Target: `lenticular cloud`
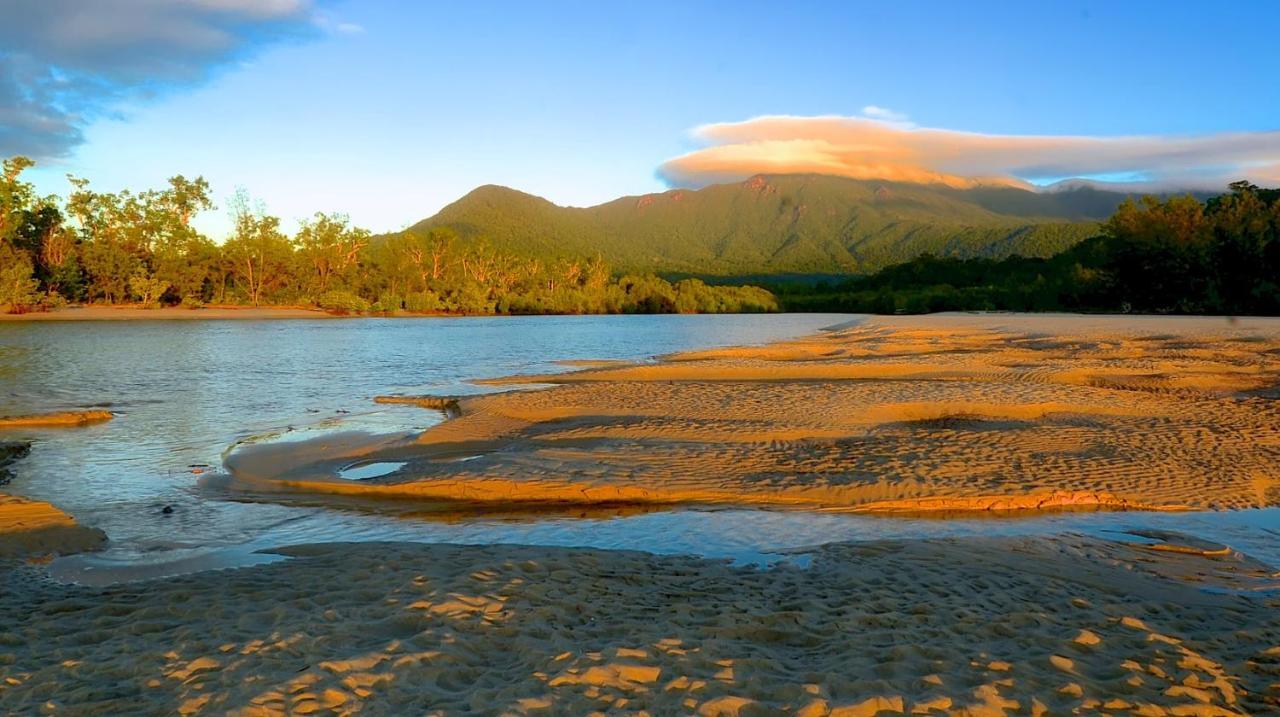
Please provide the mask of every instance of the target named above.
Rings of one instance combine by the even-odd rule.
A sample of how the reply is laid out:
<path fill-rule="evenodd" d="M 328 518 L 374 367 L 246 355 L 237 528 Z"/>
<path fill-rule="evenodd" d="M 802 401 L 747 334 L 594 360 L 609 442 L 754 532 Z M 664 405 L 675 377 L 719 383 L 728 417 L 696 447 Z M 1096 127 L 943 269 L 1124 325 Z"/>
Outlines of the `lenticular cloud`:
<path fill-rule="evenodd" d="M 1193 136 L 1134 136 L 1118 137 L 1034 135 L 1001 135 L 916 127 L 899 118 L 885 119 L 887 111 L 876 107 L 873 116 L 763 116 L 739 122 L 708 124 L 693 130 L 695 138 L 707 145 L 662 164 L 658 174 L 675 185 L 694 186 L 740 179 L 759 173 L 818 173 L 856 178 L 939 183 L 960 187 L 989 183 L 1023 185 L 1073 178 L 1122 175 L 1149 189 L 1222 188 L 1228 182 L 1243 178 L 1262 183 L 1280 182 L 1280 131 L 1240 132 Z"/>

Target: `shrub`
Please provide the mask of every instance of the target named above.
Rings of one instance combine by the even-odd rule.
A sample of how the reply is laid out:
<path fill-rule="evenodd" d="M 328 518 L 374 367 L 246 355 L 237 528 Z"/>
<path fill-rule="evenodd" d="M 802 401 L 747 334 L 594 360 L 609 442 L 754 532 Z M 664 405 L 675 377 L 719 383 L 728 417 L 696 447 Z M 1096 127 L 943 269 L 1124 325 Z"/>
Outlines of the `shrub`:
<path fill-rule="evenodd" d="M 37 293 L 38 282 L 33 275 L 33 265 L 25 252 L 13 252 L 12 260 L 0 263 L 0 301 L 0 306 L 5 307 L 11 313 L 24 313 L 39 303 L 39 297 Z"/>
<path fill-rule="evenodd" d="M 411 292 L 404 297 L 403 307 L 407 311 L 418 313 L 431 313 L 441 311 L 442 304 L 438 295 L 432 291 L 428 290 L 419 292 Z"/>
<path fill-rule="evenodd" d="M 370 303 L 365 299 L 347 291 L 339 290 L 333 290 L 320 295 L 316 300 L 316 304 L 321 308 L 331 313 L 337 314 L 364 313 L 370 309 Z"/>

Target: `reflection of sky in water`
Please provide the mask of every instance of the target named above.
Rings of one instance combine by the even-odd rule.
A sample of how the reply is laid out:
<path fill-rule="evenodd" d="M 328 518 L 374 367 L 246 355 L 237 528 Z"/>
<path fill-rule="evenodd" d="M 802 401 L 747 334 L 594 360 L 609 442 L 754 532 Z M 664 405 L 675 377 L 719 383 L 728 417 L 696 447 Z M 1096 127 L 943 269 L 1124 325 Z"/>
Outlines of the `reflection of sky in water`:
<path fill-rule="evenodd" d="M 1278 567 L 1280 561 L 1280 508 L 1226 513 L 1065 513 L 1020 517 L 939 519 L 755 510 L 674 510 L 615 517 L 466 518 L 450 522 L 419 517 L 397 517 L 320 509 L 297 509 L 292 517 L 265 527 L 248 543 L 216 549 L 177 550 L 151 556 L 115 554 L 76 556 L 55 562 L 55 574 L 62 579 L 107 582 L 276 560 L 278 556 L 255 554 L 253 550 L 298 543 L 345 541 L 411 541 L 473 544 L 498 543 L 588 547 L 726 558 L 739 563 L 765 566 L 784 560 L 806 564 L 804 557 L 787 554 L 829 542 L 930 537 L 1001 536 L 1079 533 L 1114 539 L 1133 539 L 1122 531 L 1149 529 L 1177 531 L 1224 543 Z"/>
<path fill-rule="evenodd" d="M 115 421 L 78 429 L 9 432 L 0 439 L 31 438 L 37 443 L 7 490 L 55 502 L 86 524 L 104 529 L 113 540 L 105 553 L 59 561 L 62 576 L 91 580 L 94 573 L 136 578 L 274 559 L 253 550 L 301 542 L 392 540 L 474 543 L 507 542 L 700 554 L 762 565 L 782 559 L 778 552 L 840 540 L 1076 532 L 1120 536 L 1105 531 L 1148 528 L 1182 531 L 1224 543 L 1280 566 L 1280 510 L 1177 514 L 1119 513 L 1067 513 L 1000 519 L 932 519 L 750 510 L 679 510 L 614 517 L 456 518 L 450 521 L 303 506 L 226 502 L 197 489 L 190 465 L 219 465 L 224 450 L 240 441 L 302 440 L 333 431 L 360 430 L 382 434 L 425 428 L 440 420 L 439 413 L 410 406 L 372 404 L 378 394 L 451 394 L 482 391 L 467 379 L 564 369 L 554 361 L 578 358 L 644 359 L 662 353 L 711 346 L 763 342 L 812 332 L 848 317 L 775 315 L 771 316 L 637 316 L 328 321 L 0 324 L 0 414 L 74 408 L 107 402 L 119 415 Z"/>
<path fill-rule="evenodd" d="M 224 450 L 241 441 L 306 439 L 326 430 L 400 431 L 426 428 L 440 420 L 439 413 L 410 406 L 372 404 L 377 394 L 459 394 L 491 390 L 467 382 L 475 378 L 567 370 L 554 362 L 569 358 L 644 360 L 665 353 L 703 347 L 765 342 L 810 333 L 851 318 L 837 315 L 724 316 L 622 316 L 254 321 L 167 321 L 0 323 L 0 416 L 108 404 L 118 417 L 111 422 L 73 429 L 2 431 L 0 440 L 29 439 L 36 443 L 7 490 L 55 503 L 88 525 L 103 528 L 112 539 L 111 554 L 135 556 L 176 546 L 223 546 L 251 541 L 273 526 L 311 516 L 315 511 L 275 505 L 251 505 L 208 500 L 194 488 L 193 464 L 219 466 Z"/>

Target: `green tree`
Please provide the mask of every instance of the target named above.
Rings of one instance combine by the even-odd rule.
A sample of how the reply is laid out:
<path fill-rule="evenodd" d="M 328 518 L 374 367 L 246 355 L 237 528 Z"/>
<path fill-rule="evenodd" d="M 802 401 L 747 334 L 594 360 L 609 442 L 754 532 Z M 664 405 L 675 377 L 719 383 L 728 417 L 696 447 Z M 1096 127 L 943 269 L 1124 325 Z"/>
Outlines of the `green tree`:
<path fill-rule="evenodd" d="M 250 304 L 256 306 L 290 283 L 290 270 L 294 262 L 294 245 L 279 229 L 279 217 L 266 215 L 261 206 L 252 205 L 246 194 L 241 190 L 232 201 L 233 235 L 223 247 L 223 255 L 229 270 L 229 274 Z"/>
<path fill-rule="evenodd" d="M 28 310 L 39 302 L 38 283 L 34 276 L 34 267 L 27 252 L 19 250 L 5 243 L 0 243 L 0 305 L 7 311 L 13 313 Z"/>
<path fill-rule="evenodd" d="M 332 289 L 350 287 L 355 281 L 355 273 L 358 267 L 362 252 L 369 244 L 370 234 L 367 230 L 351 227 L 347 216 L 339 214 L 325 214 L 317 212 L 311 220 L 303 221 L 295 237 L 298 257 L 307 276 L 305 287 L 315 297 Z"/>

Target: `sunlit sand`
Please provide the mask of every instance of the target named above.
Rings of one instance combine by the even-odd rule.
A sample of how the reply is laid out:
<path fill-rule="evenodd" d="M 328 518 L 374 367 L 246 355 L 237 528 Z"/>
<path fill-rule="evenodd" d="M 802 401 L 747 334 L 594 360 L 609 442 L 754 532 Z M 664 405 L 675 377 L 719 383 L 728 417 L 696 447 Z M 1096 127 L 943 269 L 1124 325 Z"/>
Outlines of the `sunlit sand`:
<path fill-rule="evenodd" d="M 1280 498 L 1280 408 L 1272 395 L 1280 383 L 1280 320 L 958 315 L 914 318 L 881 318 L 794 342 L 676 355 L 655 363 L 593 367 L 567 373 L 499 379 L 490 384 L 559 384 L 551 388 L 506 392 L 456 399 L 386 398 L 457 411 L 457 416 L 410 440 L 333 444 L 248 448 L 227 462 L 238 482 L 246 488 L 394 498 L 503 503 L 563 503 L 748 504 L 831 510 L 1039 509 L 1089 506 L 1147 510 L 1220 509 L 1274 505 Z M 355 482 L 334 479 L 337 468 L 357 460 L 407 462 L 394 476 Z"/>
<path fill-rule="evenodd" d="M 13 416 L 0 416 L 0 428 L 53 427 L 66 427 L 79 426 L 108 421 L 113 418 L 113 414 L 105 410 L 86 410 L 82 411 L 66 411 Z"/>
<path fill-rule="evenodd" d="M 1262 714 L 1276 708 L 1280 629 L 1268 600 L 1242 597 L 1277 585 L 1269 569 L 1239 555 L 1196 547 L 1177 552 L 1083 538 L 950 540 L 832 545 L 816 550 L 808 567 L 784 566 L 764 571 L 714 561 L 613 551 L 505 546 L 366 544 L 307 546 L 283 550 L 295 559 L 272 565 L 101 589 L 56 587 L 16 572 L 0 608 L 6 626 L 0 708 L 28 715 L 43 707 L 68 714 L 589 714 L 835 715 L 918 714 L 973 715 L 1099 713 L 1206 715 Z"/>

